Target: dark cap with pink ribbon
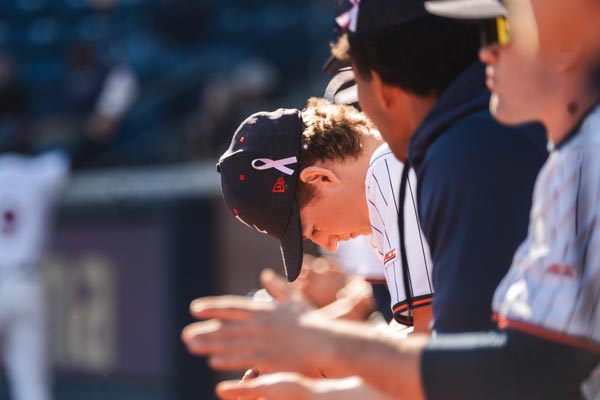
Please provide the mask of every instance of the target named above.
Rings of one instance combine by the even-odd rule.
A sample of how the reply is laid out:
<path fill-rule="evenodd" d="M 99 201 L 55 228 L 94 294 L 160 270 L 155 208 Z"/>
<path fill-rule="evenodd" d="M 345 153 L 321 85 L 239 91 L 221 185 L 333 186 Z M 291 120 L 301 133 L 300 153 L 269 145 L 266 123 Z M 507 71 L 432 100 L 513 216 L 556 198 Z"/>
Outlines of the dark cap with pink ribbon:
<path fill-rule="evenodd" d="M 220 158 L 216 167 L 221 176 L 222 191 L 226 205 L 237 220 L 260 233 L 269 235 L 279 240 L 286 274 L 289 281 L 293 281 L 298 277 L 302 264 L 303 238 L 299 207 L 295 198 L 296 181 L 298 176 L 303 125 L 300 111 L 296 109 L 280 109 L 273 112 L 259 112 L 247 118 L 239 127 L 235 133 L 229 148 Z"/>
<path fill-rule="evenodd" d="M 392 27 L 400 26 L 407 23 L 429 15 L 425 8 L 425 0 L 347 0 L 346 11 L 338 15 L 335 20 L 338 26 L 351 37 L 368 38 L 380 34 L 388 29 Z M 335 73 L 341 67 L 349 65 L 349 60 L 340 60 L 332 55 L 323 68 L 324 72 L 331 74 Z"/>

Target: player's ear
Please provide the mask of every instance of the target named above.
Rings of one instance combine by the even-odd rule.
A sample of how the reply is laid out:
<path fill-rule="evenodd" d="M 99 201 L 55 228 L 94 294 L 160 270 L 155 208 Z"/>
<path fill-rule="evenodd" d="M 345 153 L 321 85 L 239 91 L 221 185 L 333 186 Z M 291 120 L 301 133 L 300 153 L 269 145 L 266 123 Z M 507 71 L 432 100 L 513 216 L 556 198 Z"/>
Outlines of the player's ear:
<path fill-rule="evenodd" d="M 300 173 L 300 179 L 304 184 L 327 185 L 332 184 L 337 185 L 341 183 L 340 179 L 337 176 L 332 170 L 326 168 L 315 166 L 310 166 L 303 169 Z"/>

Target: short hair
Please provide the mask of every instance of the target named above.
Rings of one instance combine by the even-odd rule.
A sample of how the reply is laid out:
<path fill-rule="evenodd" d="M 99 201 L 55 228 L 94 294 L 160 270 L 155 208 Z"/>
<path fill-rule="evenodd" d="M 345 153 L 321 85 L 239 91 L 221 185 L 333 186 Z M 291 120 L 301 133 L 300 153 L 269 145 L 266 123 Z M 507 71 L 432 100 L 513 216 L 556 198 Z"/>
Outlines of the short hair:
<path fill-rule="evenodd" d="M 348 105 L 334 104 L 319 98 L 310 98 L 305 109 L 301 111 L 304 127 L 301 141 L 300 164 L 300 171 L 307 167 L 314 165 L 317 161 L 341 161 L 351 158 L 357 159 L 363 152 L 363 135 L 374 132 L 374 127 L 367 117 L 353 106 Z M 296 198 L 301 209 L 316 196 L 315 189 L 312 185 L 303 183 L 298 177 L 296 188 Z"/>
<path fill-rule="evenodd" d="M 343 35 L 332 48 L 332 53 L 338 58 L 353 61 L 361 77 L 369 81 L 372 71 L 376 71 L 384 83 L 397 86 L 406 91 L 421 97 L 433 95 L 439 96 L 461 72 L 478 59 L 479 41 L 479 27 L 473 23 L 443 18 L 431 15 L 422 17 L 399 25 L 386 28 L 373 34 L 361 36 L 350 33 Z"/>

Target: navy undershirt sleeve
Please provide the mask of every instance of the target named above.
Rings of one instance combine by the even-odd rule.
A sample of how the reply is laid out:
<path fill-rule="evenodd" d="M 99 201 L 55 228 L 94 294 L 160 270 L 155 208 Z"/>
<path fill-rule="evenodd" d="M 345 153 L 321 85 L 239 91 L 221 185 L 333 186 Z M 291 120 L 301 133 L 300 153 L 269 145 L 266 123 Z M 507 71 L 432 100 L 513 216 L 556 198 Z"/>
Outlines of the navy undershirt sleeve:
<path fill-rule="evenodd" d="M 508 330 L 448 335 L 440 335 L 433 337 L 422 353 L 421 368 L 423 387 L 428 400 L 506 400 L 571 400 L 580 399 L 580 386 L 600 360 L 600 356 L 583 349 L 549 341 L 523 333 Z"/>

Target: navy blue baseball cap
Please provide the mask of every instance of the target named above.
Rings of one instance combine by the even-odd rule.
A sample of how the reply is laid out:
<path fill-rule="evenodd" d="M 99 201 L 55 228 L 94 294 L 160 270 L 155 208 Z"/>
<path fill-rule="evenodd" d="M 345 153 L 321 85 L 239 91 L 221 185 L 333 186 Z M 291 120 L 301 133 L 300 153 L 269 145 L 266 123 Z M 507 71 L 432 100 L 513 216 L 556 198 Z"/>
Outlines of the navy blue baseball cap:
<path fill-rule="evenodd" d="M 289 282 L 294 281 L 299 275 L 302 263 L 303 247 L 303 235 L 299 207 L 295 198 L 296 182 L 298 177 L 302 134 L 304 126 L 300 111 L 296 109 L 280 109 L 273 112 L 259 112 L 247 118 L 238 128 L 227 151 L 221 156 L 217 164 L 217 170 L 220 174 L 223 195 L 226 205 L 238 221 L 261 233 L 269 235 L 279 240 L 285 271 Z"/>
<path fill-rule="evenodd" d="M 433 14 L 445 17 L 460 19 L 488 19 L 500 17 L 506 17 L 507 11 L 501 0 L 438 0 L 436 1 L 426 1 L 426 9 Z"/>
<path fill-rule="evenodd" d="M 425 0 L 348 0 L 354 5 L 351 9 L 336 18 L 337 23 L 343 28 L 357 36 L 367 36 L 394 26 L 397 26 L 422 17 L 428 15 L 424 5 Z"/>
<path fill-rule="evenodd" d="M 368 37 L 386 29 L 406 23 L 423 17 L 429 15 L 425 7 L 425 0 L 347 0 L 352 6 L 341 14 L 336 17 L 336 22 L 341 28 L 345 32 L 355 37 Z M 323 68 L 324 73 L 334 74 L 341 68 L 350 65 L 349 60 L 341 60 L 332 55 Z"/>

